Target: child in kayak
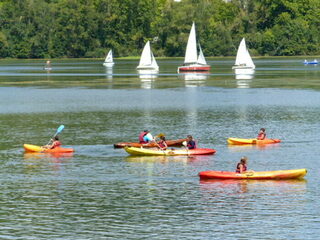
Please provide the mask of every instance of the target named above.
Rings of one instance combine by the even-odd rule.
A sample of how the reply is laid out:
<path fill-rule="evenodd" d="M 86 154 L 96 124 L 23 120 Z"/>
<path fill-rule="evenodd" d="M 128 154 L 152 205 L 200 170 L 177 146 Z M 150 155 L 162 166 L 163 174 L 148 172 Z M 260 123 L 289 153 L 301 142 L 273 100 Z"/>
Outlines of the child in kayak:
<path fill-rule="evenodd" d="M 240 161 L 237 165 L 236 169 L 236 173 L 242 173 L 247 171 L 247 162 L 248 158 L 245 156 L 243 156 L 240 160 Z"/>
<path fill-rule="evenodd" d="M 52 139 L 51 140 L 52 143 L 44 146 L 42 147 L 49 149 L 53 149 L 61 146 L 62 145 L 60 141 L 59 142 L 59 138 L 60 137 L 56 136 Z"/>
<path fill-rule="evenodd" d="M 261 128 L 258 134 L 257 139 L 259 140 L 263 140 L 267 137 L 266 136 L 265 128 Z"/>
<path fill-rule="evenodd" d="M 162 150 L 166 150 L 168 146 L 167 145 L 166 140 L 164 135 L 159 136 L 160 139 L 157 143 L 157 144 L 161 151 Z"/>
<path fill-rule="evenodd" d="M 189 149 L 196 149 L 196 142 L 192 139 L 194 138 L 190 135 L 188 135 L 187 138 L 186 147 Z"/>

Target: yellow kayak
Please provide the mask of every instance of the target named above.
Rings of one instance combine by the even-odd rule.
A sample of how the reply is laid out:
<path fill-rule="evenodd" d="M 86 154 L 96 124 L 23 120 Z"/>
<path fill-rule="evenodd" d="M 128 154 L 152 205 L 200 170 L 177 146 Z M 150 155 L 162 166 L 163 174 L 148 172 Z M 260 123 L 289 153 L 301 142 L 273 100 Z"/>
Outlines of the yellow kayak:
<path fill-rule="evenodd" d="M 216 150 L 207 148 L 203 148 L 189 149 L 190 150 L 184 149 L 171 149 L 165 150 L 153 149 L 149 149 L 133 147 L 124 147 L 125 151 L 131 155 L 150 156 L 167 156 L 186 155 L 208 155 L 213 154 L 217 151 Z"/>
<path fill-rule="evenodd" d="M 34 152 L 51 153 L 67 153 L 74 152 L 74 149 L 72 148 L 67 148 L 57 147 L 52 149 L 48 149 L 44 148 L 41 146 L 34 145 L 30 144 L 24 144 L 23 146 L 25 150 L 25 152 Z"/>
<path fill-rule="evenodd" d="M 305 169 L 295 169 L 293 170 L 289 170 L 267 171 L 259 171 L 261 172 L 248 171 L 244 173 L 240 174 L 241 173 L 222 171 L 204 171 L 199 173 L 200 180 L 201 179 L 245 179 L 266 180 L 279 180 L 294 179 L 298 179 L 302 178 L 307 174 L 307 170 Z"/>
<path fill-rule="evenodd" d="M 253 139 L 234 138 L 228 138 L 227 140 L 228 144 L 238 145 L 245 144 L 272 144 L 281 142 L 281 140 L 279 139 L 269 139 L 259 140 L 255 138 Z"/>

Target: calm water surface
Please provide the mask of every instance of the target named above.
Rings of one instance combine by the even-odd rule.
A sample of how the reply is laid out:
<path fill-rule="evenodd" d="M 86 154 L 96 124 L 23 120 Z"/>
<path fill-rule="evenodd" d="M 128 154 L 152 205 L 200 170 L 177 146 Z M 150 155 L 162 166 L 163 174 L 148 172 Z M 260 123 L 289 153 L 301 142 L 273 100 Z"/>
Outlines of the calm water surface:
<path fill-rule="evenodd" d="M 103 67 L 100 60 L 53 60 L 51 72 L 43 71 L 43 60 L 0 60 L 0 67 L 0 157 L 2 164 L 0 171 L 0 195 L 1 199 L 0 218 L 0 239 L 318 239 L 320 234 L 319 146 L 320 86 L 320 66 L 304 66 L 300 58 L 254 59 L 257 67 L 255 75 L 235 76 L 231 70 L 234 59 L 210 59 L 212 69 L 210 74 L 177 74 L 176 69 L 182 63 L 182 59 L 158 59 L 160 70 L 158 74 L 143 73 L 138 74 L 135 69 L 139 60 L 118 60 L 112 69 Z M 217 149 L 217 153 L 212 156 L 182 157 L 130 157 L 123 149 L 113 149 L 113 143 L 124 141 L 136 141 L 139 131 L 149 128 L 153 134 L 165 133 L 168 139 L 185 137 L 188 133 L 194 135 L 200 146 Z M 206 170 L 224 170 L 233 171 L 237 162 L 243 154 L 249 157 L 249 168 L 258 171 L 303 168 L 308 168 L 308 173 L 304 180 L 294 181 L 200 181 L 197 173 Z M 39 145 L 46 144 L 61 123 L 66 126 L 60 136 L 65 146 L 74 146 L 75 154 L 69 155 L 24 154 L 22 146 L 24 142 Z M 227 137 L 255 137 L 260 127 L 265 127 L 269 137 L 283 139 L 281 144 L 263 147 L 249 146 L 231 147 L 226 144 Z"/>

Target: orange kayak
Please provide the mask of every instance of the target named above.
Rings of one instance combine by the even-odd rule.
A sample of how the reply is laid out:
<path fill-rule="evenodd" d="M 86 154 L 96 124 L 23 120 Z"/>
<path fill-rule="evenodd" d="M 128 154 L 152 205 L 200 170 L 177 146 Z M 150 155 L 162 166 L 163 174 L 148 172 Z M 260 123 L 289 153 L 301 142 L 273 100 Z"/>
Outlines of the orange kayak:
<path fill-rule="evenodd" d="M 72 148 L 65 148 L 59 147 L 51 149 L 47 149 L 40 146 L 28 144 L 24 144 L 23 146 L 25 150 L 25 152 L 34 152 L 51 153 L 67 153 L 74 152 L 74 149 Z"/>
<path fill-rule="evenodd" d="M 268 171 L 262 171 L 258 172 L 252 171 L 248 171 L 244 173 L 240 174 L 241 173 L 222 171 L 204 171 L 199 173 L 199 177 L 203 180 L 208 179 L 244 179 L 265 180 L 276 180 L 297 179 L 302 178 L 307 174 L 307 170 L 305 169 L 296 169 L 292 170 L 288 170 Z"/>
<path fill-rule="evenodd" d="M 114 148 L 123 148 L 127 146 L 130 147 L 135 147 L 140 148 L 141 146 L 145 148 L 153 148 L 158 146 L 158 145 L 152 142 L 147 144 L 143 144 L 136 142 L 122 142 L 114 144 Z M 176 147 L 181 147 L 183 142 L 187 140 L 185 139 L 179 139 L 175 140 L 166 140 L 167 145 L 171 147 L 175 146 Z"/>
<path fill-rule="evenodd" d="M 279 143 L 282 141 L 279 139 L 263 139 L 265 140 L 252 139 L 234 138 L 228 138 L 227 140 L 228 144 L 236 145 L 247 144 L 270 144 Z"/>

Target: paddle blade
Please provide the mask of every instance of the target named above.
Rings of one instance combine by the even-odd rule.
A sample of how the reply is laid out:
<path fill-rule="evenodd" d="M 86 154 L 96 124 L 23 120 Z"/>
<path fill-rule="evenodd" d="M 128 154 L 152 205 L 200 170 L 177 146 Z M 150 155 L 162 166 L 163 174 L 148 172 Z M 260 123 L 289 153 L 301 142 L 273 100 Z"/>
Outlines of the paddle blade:
<path fill-rule="evenodd" d="M 64 125 L 60 125 L 58 129 L 57 130 L 56 135 L 60 133 L 64 128 Z"/>

